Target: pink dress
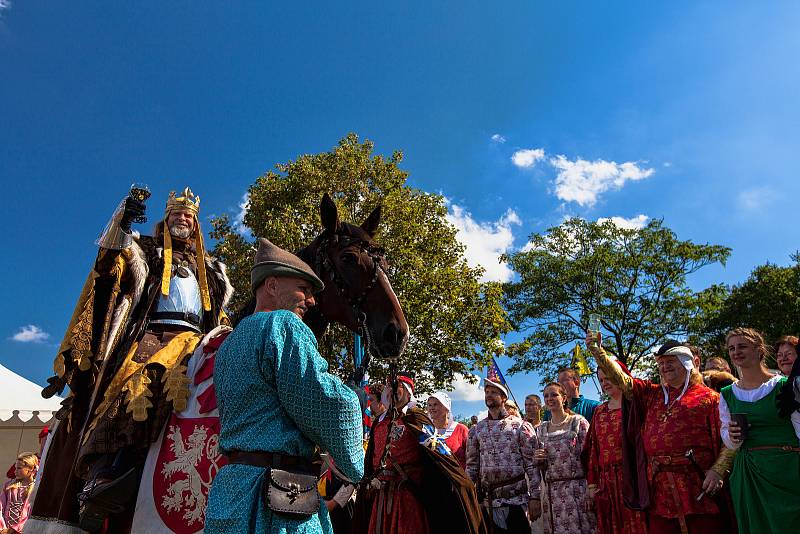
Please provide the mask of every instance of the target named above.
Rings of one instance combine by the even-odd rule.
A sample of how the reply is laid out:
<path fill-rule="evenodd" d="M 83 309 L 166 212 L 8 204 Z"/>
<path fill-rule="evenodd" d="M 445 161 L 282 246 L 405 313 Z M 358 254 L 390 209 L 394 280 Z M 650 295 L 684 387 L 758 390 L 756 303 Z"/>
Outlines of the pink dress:
<path fill-rule="evenodd" d="M 0 528 L 11 528 L 18 532 L 22 532 L 25 524 L 30 514 L 30 509 L 31 505 L 28 497 L 32 489 L 33 483 L 19 485 L 16 480 L 10 480 L 5 483 L 2 493 L 0 493 Z"/>

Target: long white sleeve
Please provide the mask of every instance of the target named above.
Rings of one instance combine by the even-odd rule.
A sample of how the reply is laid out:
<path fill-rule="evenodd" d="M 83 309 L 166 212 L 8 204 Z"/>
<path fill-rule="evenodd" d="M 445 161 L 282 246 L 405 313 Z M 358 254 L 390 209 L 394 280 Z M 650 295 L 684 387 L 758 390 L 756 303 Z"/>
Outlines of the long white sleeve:
<path fill-rule="evenodd" d="M 721 395 L 719 399 L 719 413 L 721 425 L 721 436 L 724 443 L 729 449 L 736 450 L 741 446 L 741 442 L 735 442 L 730 438 L 729 429 L 729 425 L 731 420 L 729 407 L 728 407 L 724 397 Z"/>

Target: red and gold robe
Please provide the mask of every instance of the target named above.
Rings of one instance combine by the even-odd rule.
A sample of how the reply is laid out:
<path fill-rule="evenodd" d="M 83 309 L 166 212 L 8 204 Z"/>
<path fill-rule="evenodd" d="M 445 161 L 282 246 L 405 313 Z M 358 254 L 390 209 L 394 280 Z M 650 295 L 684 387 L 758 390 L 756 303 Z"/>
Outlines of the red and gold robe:
<path fill-rule="evenodd" d="M 679 518 L 691 514 L 717 514 L 721 511 L 715 500 L 708 496 L 696 500 L 703 490 L 702 485 L 704 477 L 685 455 L 691 450 L 697 463 L 703 472 L 711 468 L 718 457 L 722 446 L 718 412 L 719 394 L 707 387 L 700 381 L 693 380 L 682 397 L 676 401 L 682 389 L 668 388 L 669 398 L 665 405 L 662 386 L 645 380 L 633 379 L 633 401 L 644 408 L 644 421 L 641 427 L 641 436 L 647 460 L 647 477 L 651 498 L 651 512 L 666 518 Z"/>
<path fill-rule="evenodd" d="M 374 446 L 370 460 L 378 479 L 386 486 L 373 503 L 368 532 L 377 534 L 390 533 L 428 534 L 430 530 L 426 511 L 419 497 L 419 489 L 422 483 L 423 474 L 422 457 L 423 452 L 416 433 L 405 425 L 400 417 L 392 427 L 388 416 L 373 426 Z M 391 453 L 387 456 L 385 468 L 381 471 L 380 464 L 387 440 L 391 442 Z M 398 471 L 403 472 L 407 479 L 402 475 Z"/>
<path fill-rule="evenodd" d="M 595 409 L 585 448 L 588 463 L 587 472 L 587 483 L 596 487 L 594 499 L 599 534 L 647 534 L 647 528 L 645 514 L 626 507 L 623 501 L 622 444 L 623 435 L 621 409 L 611 409 L 607 401 Z"/>

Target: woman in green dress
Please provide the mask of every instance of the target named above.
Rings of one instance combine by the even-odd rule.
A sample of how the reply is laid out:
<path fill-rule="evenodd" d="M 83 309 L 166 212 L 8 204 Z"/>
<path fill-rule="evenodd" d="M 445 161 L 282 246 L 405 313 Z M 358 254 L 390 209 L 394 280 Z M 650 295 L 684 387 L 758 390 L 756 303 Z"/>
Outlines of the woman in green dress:
<path fill-rule="evenodd" d="M 800 521 L 800 414 L 795 411 L 790 418 L 779 417 L 775 397 L 788 378 L 777 375 L 773 376 L 763 363 L 768 349 L 760 333 L 750 328 L 736 328 L 726 335 L 726 345 L 732 362 L 739 368 L 741 380 L 722 389 L 719 407 L 723 440 L 728 448 L 737 450 L 730 479 L 730 488 L 740 533 L 767 533 L 796 532 Z M 740 413 L 746 418 L 746 429 L 735 422 L 742 421 Z"/>

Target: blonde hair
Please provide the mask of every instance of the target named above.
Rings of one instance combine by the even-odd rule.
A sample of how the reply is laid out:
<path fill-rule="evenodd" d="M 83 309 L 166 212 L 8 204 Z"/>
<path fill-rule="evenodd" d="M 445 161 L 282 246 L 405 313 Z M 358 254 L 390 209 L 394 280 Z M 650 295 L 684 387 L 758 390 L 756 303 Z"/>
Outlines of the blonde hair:
<path fill-rule="evenodd" d="M 513 400 L 509 399 L 507 399 L 504 404 L 504 406 L 508 412 L 508 410 L 513 410 L 515 411 L 517 416 L 521 416 L 521 413 L 517 405 Z"/>
<path fill-rule="evenodd" d="M 727 347 L 730 337 L 742 337 L 754 345 L 760 353 L 762 361 L 771 354 L 771 347 L 767 345 L 762 334 L 755 329 L 747 327 L 738 327 L 729 331 L 726 335 L 725 342 Z"/>
<path fill-rule="evenodd" d="M 39 457 L 35 453 L 29 452 L 18 454 L 17 461 L 34 470 L 34 475 L 39 466 Z M 6 489 L 10 489 L 24 486 L 18 478 L 6 487 Z M 24 491 L 25 495 L 26 499 L 31 491 L 33 486 L 32 482 Z"/>

